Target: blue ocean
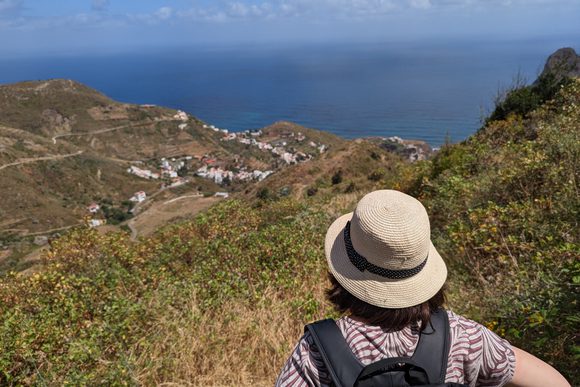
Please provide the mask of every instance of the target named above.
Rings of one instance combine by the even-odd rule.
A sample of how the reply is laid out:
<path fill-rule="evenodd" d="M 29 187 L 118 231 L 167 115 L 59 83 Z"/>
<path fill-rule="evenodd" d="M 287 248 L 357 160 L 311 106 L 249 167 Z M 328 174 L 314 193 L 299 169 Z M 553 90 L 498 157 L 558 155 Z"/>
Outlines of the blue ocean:
<path fill-rule="evenodd" d="M 536 78 L 549 54 L 562 46 L 562 41 L 546 39 L 541 41 L 428 43 L 396 43 L 304 45 L 289 45 L 282 47 L 198 47 L 154 49 L 95 55 L 58 55 L 38 57 L 0 58 L 0 83 L 9 83 L 25 80 L 64 78 L 80 81 L 119 101 L 142 104 L 155 104 L 184 110 L 211 124 L 236 131 L 259 128 L 280 120 L 287 120 L 309 127 L 329 131 L 347 138 L 395 135 L 406 138 L 425 140 L 436 147 L 448 138 L 454 142 L 464 140 L 481 126 L 481 121 L 493 106 L 493 98 L 501 90 L 509 86 L 518 74 L 531 82 Z"/>

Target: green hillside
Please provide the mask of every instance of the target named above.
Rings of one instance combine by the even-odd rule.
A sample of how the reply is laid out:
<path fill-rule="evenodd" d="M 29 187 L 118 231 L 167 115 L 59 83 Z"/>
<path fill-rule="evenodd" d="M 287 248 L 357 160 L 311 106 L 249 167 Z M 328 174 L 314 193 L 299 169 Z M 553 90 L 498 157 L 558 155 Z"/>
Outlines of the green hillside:
<path fill-rule="evenodd" d="M 464 143 L 445 148 L 424 170 L 409 191 L 425 203 L 431 215 L 434 241 L 464 280 L 454 285 L 460 288 L 454 301 L 472 316 L 489 322 L 489 326 L 518 345 L 550 361 L 578 383 L 578 358 L 580 349 L 576 344 L 579 324 L 578 307 L 578 287 L 580 283 L 580 248 L 579 241 L 580 199 L 579 195 L 580 153 L 580 80 L 575 80 L 560 90 L 552 100 L 523 118 L 512 113 L 506 120 L 489 122 L 485 128 Z"/>
<path fill-rule="evenodd" d="M 580 384 L 577 341 L 580 270 L 578 233 L 580 150 L 580 81 L 575 80 L 558 90 L 551 100 L 523 116 L 508 113 L 505 120 L 492 120 L 467 142 L 444 147 L 433 160 L 411 164 L 379 152 L 377 147 L 354 142 L 308 165 L 286 168 L 269 196 L 248 191 L 250 199 L 225 201 L 187 222 L 166 227 L 153 236 L 133 242 L 126 233 L 101 234 L 81 227 L 55 241 L 45 257 L 42 270 L 33 275 L 11 273 L 0 279 L 0 348 L 0 384 L 122 384 L 271 385 L 306 323 L 332 313 L 323 301 L 327 284 L 323 245 L 325 230 L 337 214 L 351 210 L 359 198 L 374 188 L 398 188 L 419 197 L 427 205 L 432 221 L 432 239 L 449 265 L 449 308 L 480 321 L 523 348 L 554 364 L 574 384 Z M 318 187 L 314 195 L 300 189 L 296 195 L 279 195 L 280 189 L 307 176 L 307 187 Z M 363 176 L 356 176 L 356 165 L 366 166 Z M 353 153 L 360 156 L 347 163 Z M 341 170 L 341 179 L 333 178 Z"/>

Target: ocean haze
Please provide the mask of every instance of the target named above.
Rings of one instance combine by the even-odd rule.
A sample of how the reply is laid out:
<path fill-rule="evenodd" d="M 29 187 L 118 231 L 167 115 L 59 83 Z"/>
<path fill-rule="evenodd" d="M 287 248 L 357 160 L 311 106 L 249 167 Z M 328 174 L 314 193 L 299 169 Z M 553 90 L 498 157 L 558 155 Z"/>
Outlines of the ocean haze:
<path fill-rule="evenodd" d="M 548 55 L 560 47 L 559 42 L 545 40 L 533 42 L 455 43 L 355 44 L 341 45 L 335 44 L 274 47 L 185 48 L 97 55 L 67 56 L 0 60 L 0 84 L 35 79 L 64 78 L 76 80 L 97 89 L 116 100 L 141 104 L 150 103 L 184 110 L 212 124 L 237 131 L 262 127 L 280 120 L 287 120 L 349 138 L 372 136 L 397 136 L 425 140 L 435 146 L 443 144 L 447 135 L 453 141 L 461 141 L 476 131 L 484 114 L 489 111 L 493 97 L 498 90 L 509 85 L 518 72 L 532 82 L 539 73 Z"/>

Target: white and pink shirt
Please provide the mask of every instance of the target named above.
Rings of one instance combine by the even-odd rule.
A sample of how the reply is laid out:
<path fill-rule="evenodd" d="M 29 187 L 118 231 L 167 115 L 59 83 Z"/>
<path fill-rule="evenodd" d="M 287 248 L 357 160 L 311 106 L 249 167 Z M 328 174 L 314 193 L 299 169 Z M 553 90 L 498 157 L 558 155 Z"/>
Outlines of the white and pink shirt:
<path fill-rule="evenodd" d="M 512 379 L 515 368 L 515 356 L 510 344 L 482 325 L 448 311 L 450 327 L 450 349 L 445 382 L 463 383 L 472 386 L 502 386 Z M 418 329 L 409 327 L 396 332 L 386 332 L 378 326 L 371 326 L 344 316 L 336 322 L 352 351 L 362 364 L 367 365 L 385 358 L 412 356 L 419 339 Z M 284 366 L 276 383 L 276 387 L 299 386 L 331 386 L 331 380 L 327 370 L 310 334 L 305 333 Z"/>

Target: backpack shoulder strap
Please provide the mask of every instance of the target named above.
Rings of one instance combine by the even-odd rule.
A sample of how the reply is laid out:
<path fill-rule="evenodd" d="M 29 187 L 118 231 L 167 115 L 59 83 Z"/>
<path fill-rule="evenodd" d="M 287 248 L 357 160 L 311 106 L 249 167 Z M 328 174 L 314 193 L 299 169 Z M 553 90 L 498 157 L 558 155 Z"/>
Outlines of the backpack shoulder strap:
<path fill-rule="evenodd" d="M 331 319 L 322 320 L 306 325 L 305 330 L 310 333 L 319 351 L 328 370 L 332 380 L 337 387 L 353 386 L 358 376 L 364 367 L 358 360 L 352 352 L 335 321 Z"/>
<path fill-rule="evenodd" d="M 446 310 L 439 308 L 436 312 L 431 315 L 430 325 L 421 334 L 416 349 L 411 359 L 425 370 L 429 378 L 429 382 L 433 384 L 444 383 L 445 379 L 450 347 L 449 331 L 450 331 L 448 316 Z"/>

